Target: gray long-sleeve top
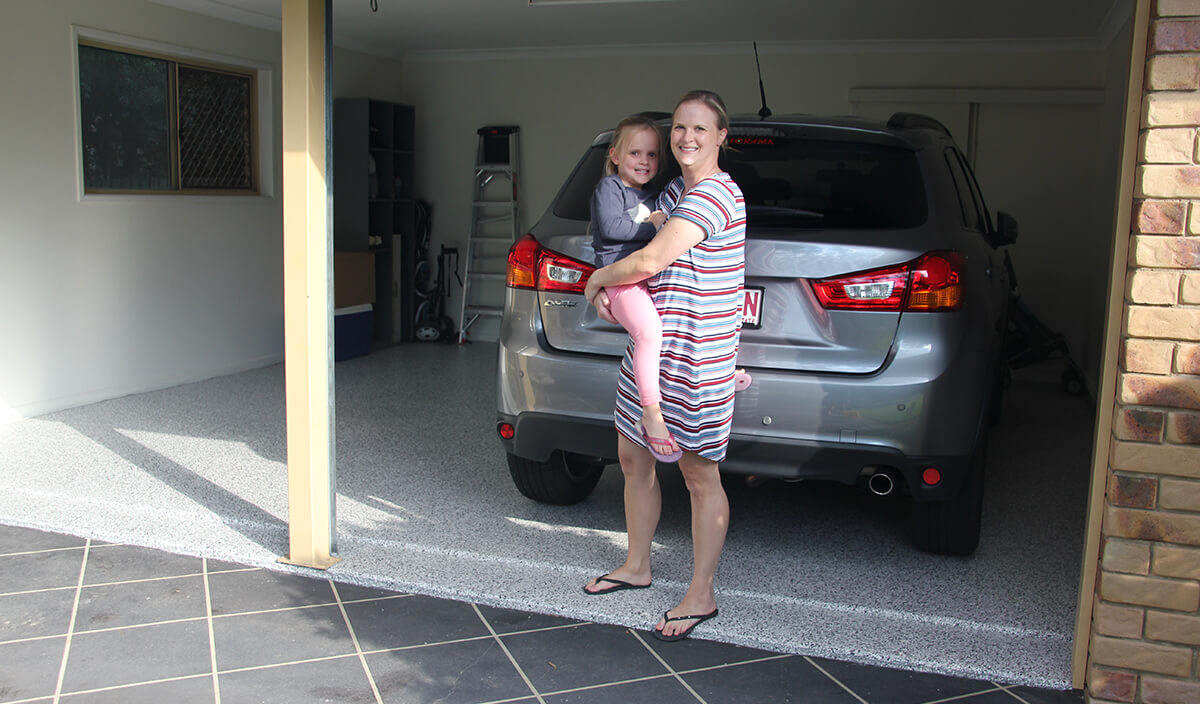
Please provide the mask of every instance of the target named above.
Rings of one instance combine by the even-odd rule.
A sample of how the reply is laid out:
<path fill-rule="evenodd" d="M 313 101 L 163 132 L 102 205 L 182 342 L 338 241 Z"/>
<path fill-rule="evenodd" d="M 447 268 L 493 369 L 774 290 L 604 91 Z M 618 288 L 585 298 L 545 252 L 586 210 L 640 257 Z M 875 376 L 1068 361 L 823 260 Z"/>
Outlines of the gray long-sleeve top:
<path fill-rule="evenodd" d="M 597 185 L 591 200 L 591 229 L 593 249 L 595 253 L 597 266 L 606 266 L 641 248 L 656 234 L 656 228 L 649 222 L 635 223 L 631 212 L 636 213 L 639 204 L 645 202 L 649 210 L 654 210 L 656 198 L 642 190 L 625 186 L 616 173 L 604 177 Z"/>

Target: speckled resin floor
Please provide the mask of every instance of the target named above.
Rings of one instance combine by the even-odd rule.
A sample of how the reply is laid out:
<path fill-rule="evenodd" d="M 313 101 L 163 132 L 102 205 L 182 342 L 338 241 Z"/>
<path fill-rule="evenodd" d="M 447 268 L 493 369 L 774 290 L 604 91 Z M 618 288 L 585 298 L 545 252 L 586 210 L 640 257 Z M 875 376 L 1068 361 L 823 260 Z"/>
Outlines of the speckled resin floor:
<path fill-rule="evenodd" d="M 992 434 L 982 546 L 970 559 L 919 554 L 908 543 L 903 505 L 835 486 L 773 482 L 752 489 L 737 477 L 727 478 L 733 524 L 717 577 L 721 616 L 697 629 L 695 637 L 777 652 L 1058 690 L 1067 688 L 1081 547 L 1092 414 L 1088 403 L 1033 375 L 1018 375 L 1006 399 L 1005 418 Z M 664 510 L 655 544 L 655 588 L 598 598 L 583 596 L 580 584 L 618 563 L 623 553 L 620 471 L 611 467 L 589 500 L 571 508 L 529 502 L 513 488 L 494 429 L 495 345 L 404 345 L 336 365 L 339 563 L 324 576 L 338 582 L 643 629 L 680 598 L 691 571 L 687 492 L 673 470 L 663 469 Z M 115 400 L 0 426 L 0 522 L 294 573 L 275 560 L 288 549 L 282 366 L 274 367 Z"/>

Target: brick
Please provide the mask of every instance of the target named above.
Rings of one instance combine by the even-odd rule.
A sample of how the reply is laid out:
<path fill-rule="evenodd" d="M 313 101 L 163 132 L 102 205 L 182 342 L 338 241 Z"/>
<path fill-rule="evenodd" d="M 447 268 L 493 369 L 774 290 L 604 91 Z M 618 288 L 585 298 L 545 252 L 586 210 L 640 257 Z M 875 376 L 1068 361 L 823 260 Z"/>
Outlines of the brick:
<path fill-rule="evenodd" d="M 1200 197 L 1200 166 L 1150 164 L 1139 166 L 1137 195 L 1144 198 L 1189 198 L 1194 199 Z M 1194 116 L 1196 123 L 1200 123 L 1200 100 L 1197 100 L 1197 110 Z"/>
<path fill-rule="evenodd" d="M 1127 319 L 1127 333 L 1133 337 L 1161 339 L 1190 340 L 1188 341 L 1200 340 L 1200 308 L 1164 307 L 1151 307 L 1134 305 L 1129 307 Z"/>
<path fill-rule="evenodd" d="M 1141 700 L 1145 704 L 1195 704 L 1200 701 L 1200 682 L 1150 677 L 1143 677 Z"/>
<path fill-rule="evenodd" d="M 1200 512 L 1200 482 L 1167 478 L 1163 478 L 1159 483 L 1159 508 L 1166 510 L 1171 510 Z M 1200 580 L 1200 572 L 1194 576 Z M 1200 453 L 1198 453 L 1198 461 L 1200 461 Z"/>
<path fill-rule="evenodd" d="M 1154 573 L 1161 576 L 1200 580 L 1200 549 L 1160 544 L 1154 546 L 1152 564 Z"/>
<path fill-rule="evenodd" d="M 1154 52 L 1183 52 L 1200 50 L 1200 21 L 1194 20 L 1168 20 L 1155 22 L 1152 31 L 1152 46 Z"/>
<path fill-rule="evenodd" d="M 1095 697 L 1100 697 L 1107 701 L 1126 702 L 1134 702 L 1137 691 L 1139 676 L 1133 673 L 1123 672 L 1093 666 L 1089 668 L 1087 679 L 1089 693 Z"/>
<path fill-rule="evenodd" d="M 1146 637 L 1150 640 L 1190 645 L 1200 645 L 1200 616 L 1151 611 L 1146 615 Z"/>
<path fill-rule="evenodd" d="M 1142 638 L 1145 612 L 1143 608 L 1113 604 L 1102 601 L 1098 601 L 1094 611 L 1094 626 L 1096 633 L 1116 637 L 1137 639 Z"/>
<path fill-rule="evenodd" d="M 1132 670 L 1178 676 L 1187 676 L 1191 669 L 1191 649 L 1174 646 L 1153 644 L 1135 640 L 1118 639 L 1102 636 L 1095 636 L 1092 640 L 1090 653 L 1092 662 L 1098 665 L 1107 665 Z"/>
<path fill-rule="evenodd" d="M 1192 344 L 1184 344 L 1179 346 L 1175 358 L 1174 371 L 1179 374 L 1200 375 L 1200 345 Z"/>
<path fill-rule="evenodd" d="M 1179 298 L 1179 303 L 1190 305 L 1196 305 L 1200 304 L 1200 273 L 1194 272 L 1187 272 L 1183 274 Z"/>
<path fill-rule="evenodd" d="M 1102 572 L 1100 586 L 1100 594 L 1106 601 L 1179 611 L 1194 612 L 1200 605 L 1200 583 L 1191 581 Z"/>
<path fill-rule="evenodd" d="M 1122 509 L 1116 506 L 1107 506 L 1104 511 L 1104 523 L 1105 535 L 1112 537 L 1127 537 L 1136 540 L 1146 540 L 1200 546 L 1200 517 L 1183 513 L 1165 513 L 1161 511 L 1143 511 L 1139 509 Z M 1139 603 L 1143 606 L 1157 606 L 1192 612 L 1200 605 L 1200 584 L 1193 582 L 1142 582 L 1147 577 L 1135 577 L 1130 574 L 1107 574 L 1114 579 L 1114 588 L 1126 584 L 1123 580 L 1136 580 L 1148 590 L 1141 596 L 1129 594 L 1125 591 L 1118 591 L 1122 598 L 1104 596 L 1110 600 L 1124 603 Z M 1152 586 L 1159 591 L 1150 593 Z"/>
<path fill-rule="evenodd" d="M 1157 12 L 1159 17 L 1181 16 L 1200 16 L 1200 0 L 1158 0 L 1157 7 Z"/>
<path fill-rule="evenodd" d="M 1196 134 L 1195 129 L 1188 127 L 1164 127 L 1146 130 L 1142 137 L 1139 162 L 1150 164 L 1188 164 L 1195 162 Z M 1159 230 L 1148 230 L 1138 225 L 1141 232 L 1155 232 Z M 1182 203 L 1178 203 L 1180 213 L 1187 208 L 1182 207 Z M 1175 202 L 1167 201 L 1146 201 L 1150 203 Z M 1182 216 L 1178 224 L 1183 225 Z M 1170 234 L 1181 234 L 1169 230 Z M 1139 213 L 1139 224 L 1141 218 Z"/>
<path fill-rule="evenodd" d="M 1170 373 L 1175 352 L 1175 344 L 1171 342 L 1130 338 L 1125 338 L 1123 344 L 1122 367 L 1124 371 L 1154 374 L 1166 374 Z M 1198 346 L 1197 355 L 1197 360 L 1200 364 L 1200 346 Z"/>
<path fill-rule="evenodd" d="M 1131 254 L 1133 263 L 1137 266 L 1151 268 L 1200 269 L 1200 238 L 1142 235 L 1135 237 Z"/>
<path fill-rule="evenodd" d="M 1181 201 L 1145 200 L 1138 205 L 1137 232 L 1144 234 L 1159 234 L 1182 235 L 1185 231 L 1186 205 Z M 1188 152 L 1183 154 L 1184 163 L 1190 163 L 1192 159 L 1191 149 L 1194 142 L 1194 132 L 1190 130 L 1182 130 L 1187 133 L 1187 146 Z M 1150 136 L 1158 133 L 1177 132 L 1181 130 L 1150 130 L 1146 140 L 1148 149 L 1151 144 Z M 1165 161 L 1167 157 L 1167 146 L 1156 147 L 1156 151 L 1164 152 L 1159 160 Z M 1178 157 L 1172 146 L 1170 158 Z"/>
<path fill-rule="evenodd" d="M 1167 419 L 1166 432 L 1165 436 L 1167 441 L 1172 443 L 1194 445 L 1200 446 L 1200 413 L 1178 411 L 1169 413 Z M 1200 449 L 1198 449 L 1196 461 L 1200 463 Z"/>
<path fill-rule="evenodd" d="M 1193 127 L 1200 124 L 1200 94 L 1176 92 L 1146 93 L 1143 104 L 1143 126 L 1148 129 L 1167 127 Z"/>
<path fill-rule="evenodd" d="M 1110 457 L 1110 463 L 1113 470 L 1135 473 L 1200 478 L 1200 463 L 1196 462 L 1196 449 L 1185 446 L 1134 443 L 1116 440 L 1113 445 Z"/>
<path fill-rule="evenodd" d="M 1122 406 L 1117 406 L 1115 410 L 1113 431 L 1115 436 L 1122 440 L 1142 442 L 1162 442 L 1167 415 L 1164 411 Z"/>
<path fill-rule="evenodd" d="M 1172 305 L 1178 303 L 1182 272 L 1172 271 L 1138 269 L 1132 271 L 1128 277 L 1127 292 L 1127 299 L 1134 303 L 1153 305 Z"/>
<path fill-rule="evenodd" d="M 1157 506 L 1158 479 L 1151 477 L 1139 477 L 1115 472 L 1110 475 L 1108 491 L 1108 501 L 1115 506 L 1134 508 L 1152 509 Z"/>
<path fill-rule="evenodd" d="M 1190 90 L 1200 89 L 1200 57 L 1193 55 L 1160 55 L 1152 57 L 1147 63 L 1146 82 L 1146 89 L 1154 91 Z"/>
<path fill-rule="evenodd" d="M 1119 402 L 1126 405 L 1154 406 L 1175 409 L 1200 409 L 1200 379 L 1183 376 L 1163 376 L 1126 373 L 1120 376 L 1121 388 Z"/>
<path fill-rule="evenodd" d="M 1101 563 L 1102 569 L 1113 572 L 1148 575 L 1150 570 L 1151 553 L 1150 544 L 1145 542 L 1114 539 L 1108 539 L 1105 544 Z"/>

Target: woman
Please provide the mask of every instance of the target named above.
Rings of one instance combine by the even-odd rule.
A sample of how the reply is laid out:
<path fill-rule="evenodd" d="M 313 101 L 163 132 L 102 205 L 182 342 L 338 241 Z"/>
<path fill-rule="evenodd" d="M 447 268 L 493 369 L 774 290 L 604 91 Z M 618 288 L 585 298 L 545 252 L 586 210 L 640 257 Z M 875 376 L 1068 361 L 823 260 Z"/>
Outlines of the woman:
<path fill-rule="evenodd" d="M 661 510 L 661 494 L 648 441 L 666 441 L 683 451 L 678 463 L 690 494 L 694 561 L 692 581 L 682 601 L 667 611 L 654 627 L 653 636 L 665 640 L 685 639 L 699 623 L 718 615 L 713 582 L 728 526 L 729 510 L 717 467 L 725 457 L 733 410 L 735 360 L 741 324 L 743 293 L 745 206 L 739 187 L 718 166 L 718 156 L 727 139 L 728 117 L 721 97 L 709 91 L 691 91 L 678 102 L 673 114 L 669 145 L 683 173 L 664 190 L 658 205 L 669 217 L 649 245 L 591 274 L 584 293 L 603 319 L 613 321 L 604 287 L 646 281 L 663 321 L 661 373 L 662 412 L 671 437 L 643 439 L 639 424 L 641 408 L 632 375 L 631 351 L 627 349 L 619 378 L 615 418 L 620 462 L 625 480 L 624 500 L 628 535 L 627 561 L 611 573 L 594 579 L 583 588 L 588 594 L 603 594 L 651 585 L 650 549 Z"/>

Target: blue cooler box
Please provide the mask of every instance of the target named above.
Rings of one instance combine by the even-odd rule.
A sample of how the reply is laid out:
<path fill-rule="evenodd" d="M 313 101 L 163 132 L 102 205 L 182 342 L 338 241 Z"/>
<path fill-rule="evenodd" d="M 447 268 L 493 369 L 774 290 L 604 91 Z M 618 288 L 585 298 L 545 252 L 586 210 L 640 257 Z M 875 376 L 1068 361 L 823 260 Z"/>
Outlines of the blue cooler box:
<path fill-rule="evenodd" d="M 366 355 L 370 350 L 373 328 L 373 306 L 369 304 L 334 309 L 334 360 L 340 361 Z"/>

